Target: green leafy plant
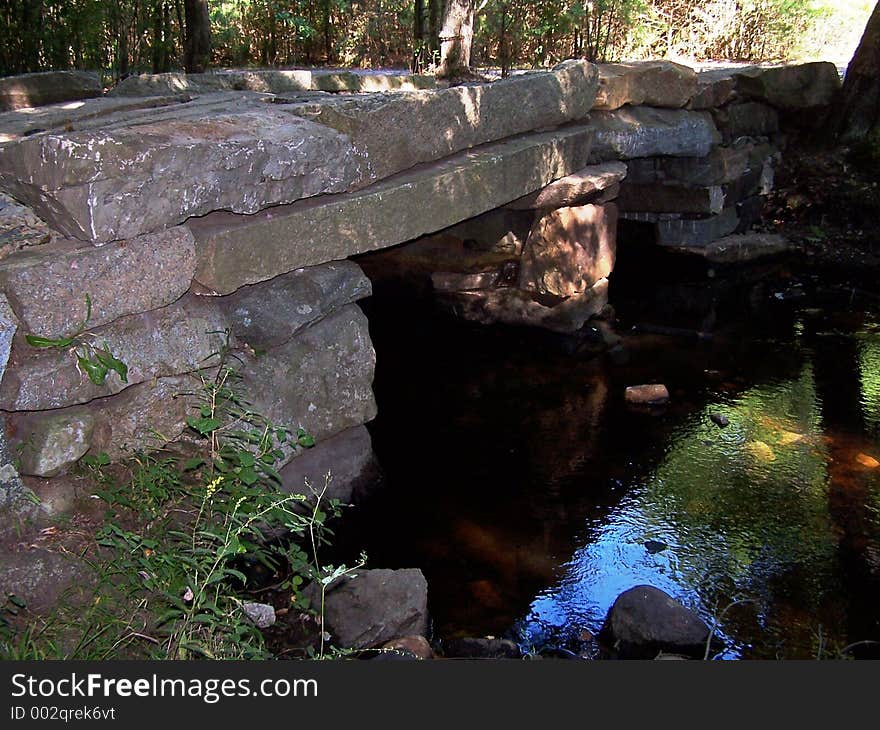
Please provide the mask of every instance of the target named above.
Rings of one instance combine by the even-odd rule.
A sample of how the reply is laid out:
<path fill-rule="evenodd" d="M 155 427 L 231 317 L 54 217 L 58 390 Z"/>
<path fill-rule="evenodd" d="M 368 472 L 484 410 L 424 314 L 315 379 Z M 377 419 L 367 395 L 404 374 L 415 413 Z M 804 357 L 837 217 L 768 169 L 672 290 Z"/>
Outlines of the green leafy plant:
<path fill-rule="evenodd" d="M 92 305 L 90 296 L 85 294 L 86 315 L 73 334 L 58 338 L 49 338 L 28 333 L 25 338 L 30 345 L 36 348 L 47 349 L 54 348 L 69 349 L 76 359 L 78 369 L 86 374 L 95 385 L 103 385 L 109 372 L 116 372 L 123 383 L 127 383 L 127 365 L 113 355 L 106 340 L 99 346 L 87 339 L 85 333 L 92 314 Z"/>

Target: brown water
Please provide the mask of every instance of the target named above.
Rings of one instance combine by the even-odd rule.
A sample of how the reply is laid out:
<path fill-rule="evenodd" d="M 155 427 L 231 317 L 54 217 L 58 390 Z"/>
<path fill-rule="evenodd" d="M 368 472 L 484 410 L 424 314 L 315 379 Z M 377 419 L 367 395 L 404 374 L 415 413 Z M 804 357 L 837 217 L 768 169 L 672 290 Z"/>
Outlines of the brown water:
<path fill-rule="evenodd" d="M 880 641 L 880 318 L 851 292 L 822 292 L 809 277 L 794 278 L 783 270 L 757 283 L 650 285 L 643 280 L 611 284 L 624 335 L 625 354 L 596 357 L 575 341 L 522 330 L 469 327 L 397 292 L 379 293 L 365 303 L 378 356 L 375 386 L 380 415 L 370 427 L 387 482 L 366 504 L 354 511 L 343 533 L 352 547 L 365 549 L 373 567 L 420 567 L 428 578 L 435 637 L 489 635 L 514 637 L 527 651 L 559 646 L 583 652 L 617 594 L 641 582 L 660 587 L 717 624 L 725 658 L 808 658 L 833 655 L 856 641 Z M 668 407 L 646 412 L 627 409 L 622 396 L 627 384 L 665 382 L 673 397 Z M 632 324 L 675 326 L 676 337 L 632 332 Z M 878 656 L 873 644 L 860 644 L 847 655 Z M 711 336 L 688 336 L 687 329 L 711 330 Z M 711 420 L 712 415 L 728 418 L 726 429 Z"/>

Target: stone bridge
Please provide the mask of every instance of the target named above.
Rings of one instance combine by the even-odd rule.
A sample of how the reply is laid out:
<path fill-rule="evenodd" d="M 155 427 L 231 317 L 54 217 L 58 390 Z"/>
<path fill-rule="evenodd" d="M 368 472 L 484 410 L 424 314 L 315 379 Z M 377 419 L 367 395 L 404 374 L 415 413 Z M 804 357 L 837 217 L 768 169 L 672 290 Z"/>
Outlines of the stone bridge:
<path fill-rule="evenodd" d="M 6 420 L 7 456 L 23 474 L 51 478 L 90 452 L 120 457 L 131 449 L 156 447 L 180 437 L 193 410 L 198 373 L 216 366 L 215 354 L 228 344 L 241 362 L 242 387 L 253 408 L 282 425 L 313 433 L 319 446 L 286 464 L 281 473 L 290 489 L 301 491 L 303 477 L 326 464 L 353 475 L 370 459 L 369 437 L 363 425 L 377 414 L 371 386 L 375 357 L 365 317 L 355 303 L 371 293 L 371 283 L 351 257 L 409 242 L 428 251 L 462 251 L 463 240 L 482 239 L 485 252 L 504 254 L 496 267 L 438 264 L 433 286 L 457 300 L 459 312 L 473 319 L 575 331 L 605 306 L 619 216 L 652 226 L 657 243 L 729 261 L 754 243 L 747 231 L 789 130 L 819 117 L 840 84 L 833 64 L 697 71 L 668 61 L 603 66 L 568 60 L 551 71 L 527 73 L 491 83 L 443 88 L 422 77 L 274 71 L 132 77 L 104 96 L 16 110 L 29 96 L 18 85 L 5 100 L 11 110 L 0 115 L 0 326 L 0 405 Z M 86 376 L 68 347 L 34 348 L 25 335 L 59 339 L 75 334 L 106 347 L 128 367 L 125 382 L 112 369 L 100 386 Z M 13 499 L 16 481 L 6 466 L 6 501 Z M 781 243 L 764 236 L 758 241 L 773 252 Z"/>

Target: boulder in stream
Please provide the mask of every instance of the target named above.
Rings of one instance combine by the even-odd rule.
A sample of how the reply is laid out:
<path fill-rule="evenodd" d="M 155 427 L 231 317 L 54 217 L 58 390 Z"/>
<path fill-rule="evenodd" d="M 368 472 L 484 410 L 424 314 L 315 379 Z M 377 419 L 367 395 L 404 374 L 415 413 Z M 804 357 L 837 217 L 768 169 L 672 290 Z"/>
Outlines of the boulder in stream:
<path fill-rule="evenodd" d="M 602 637 L 615 651 L 620 658 L 653 659 L 661 653 L 673 653 L 694 657 L 704 656 L 710 629 L 698 615 L 658 588 L 647 585 L 638 585 L 619 595 L 609 611 L 601 632 Z"/>

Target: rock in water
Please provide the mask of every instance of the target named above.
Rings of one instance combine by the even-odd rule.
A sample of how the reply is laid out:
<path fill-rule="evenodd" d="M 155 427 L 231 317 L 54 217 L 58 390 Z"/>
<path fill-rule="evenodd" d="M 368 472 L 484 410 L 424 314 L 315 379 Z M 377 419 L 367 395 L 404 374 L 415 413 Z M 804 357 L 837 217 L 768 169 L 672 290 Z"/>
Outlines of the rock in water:
<path fill-rule="evenodd" d="M 625 393 L 625 399 L 628 404 L 635 405 L 656 405 L 664 403 L 668 401 L 670 396 L 668 390 L 664 384 L 647 384 L 627 387 Z"/>
<path fill-rule="evenodd" d="M 663 551 L 668 548 L 667 544 L 661 541 L 655 540 L 646 540 L 643 544 L 649 554 L 655 554 Z"/>
<path fill-rule="evenodd" d="M 623 592 L 616 600 L 609 611 L 602 629 L 603 638 L 611 644 L 621 658 L 649 659 L 656 657 L 661 651 L 699 657 L 704 655 L 706 642 L 709 636 L 709 628 L 697 615 L 661 590 L 647 585 L 640 585 Z"/>
<path fill-rule="evenodd" d="M 729 425 L 729 419 L 725 416 L 721 414 L 714 413 L 709 416 L 711 421 L 723 429 Z"/>

